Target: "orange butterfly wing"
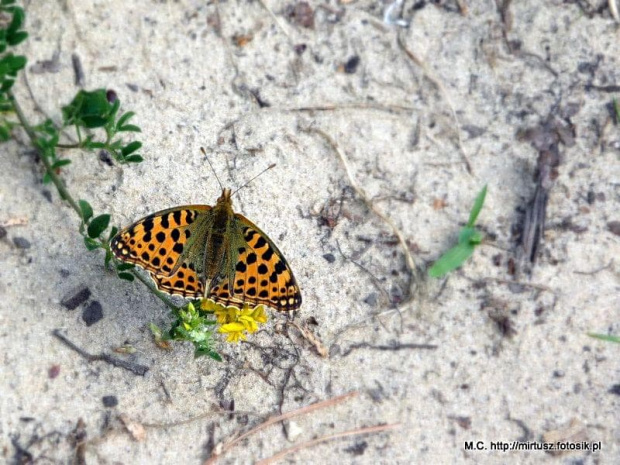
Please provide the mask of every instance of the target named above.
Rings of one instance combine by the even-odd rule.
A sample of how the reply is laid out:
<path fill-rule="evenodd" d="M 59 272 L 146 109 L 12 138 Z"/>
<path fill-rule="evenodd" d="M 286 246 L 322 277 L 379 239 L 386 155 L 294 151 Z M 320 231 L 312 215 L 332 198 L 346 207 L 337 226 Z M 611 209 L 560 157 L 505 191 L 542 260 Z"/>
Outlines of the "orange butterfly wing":
<path fill-rule="evenodd" d="M 264 232 L 249 220 L 240 214 L 235 214 L 235 218 L 245 241 L 245 246 L 239 249 L 239 255 L 235 269 L 234 284 L 225 278 L 211 289 L 208 297 L 215 301 L 224 305 L 233 305 L 241 307 L 246 303 L 258 305 L 262 304 L 273 308 L 279 311 L 293 311 L 298 309 L 302 302 L 301 292 L 291 269 L 280 251 Z"/>

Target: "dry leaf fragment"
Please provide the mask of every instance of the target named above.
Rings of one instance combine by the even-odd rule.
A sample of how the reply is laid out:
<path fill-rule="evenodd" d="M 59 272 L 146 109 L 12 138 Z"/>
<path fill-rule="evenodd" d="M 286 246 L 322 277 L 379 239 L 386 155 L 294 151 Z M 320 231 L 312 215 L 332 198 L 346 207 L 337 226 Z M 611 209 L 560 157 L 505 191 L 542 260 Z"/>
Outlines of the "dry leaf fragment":
<path fill-rule="evenodd" d="M 146 431 L 143 425 L 137 422 L 132 421 L 126 414 L 120 414 L 119 418 L 127 430 L 135 441 L 139 442 L 143 441 L 146 437 Z"/>

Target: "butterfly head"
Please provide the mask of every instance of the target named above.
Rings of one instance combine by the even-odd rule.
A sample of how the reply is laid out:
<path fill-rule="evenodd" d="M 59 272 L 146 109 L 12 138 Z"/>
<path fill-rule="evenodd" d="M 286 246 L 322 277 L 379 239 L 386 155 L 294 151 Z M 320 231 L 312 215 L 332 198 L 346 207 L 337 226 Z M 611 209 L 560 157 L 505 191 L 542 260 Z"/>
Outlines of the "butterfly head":
<path fill-rule="evenodd" d="M 232 202 L 231 198 L 232 196 L 231 189 L 227 188 L 224 188 L 221 195 L 217 200 L 218 204 L 222 203 L 226 203 L 231 204 Z"/>

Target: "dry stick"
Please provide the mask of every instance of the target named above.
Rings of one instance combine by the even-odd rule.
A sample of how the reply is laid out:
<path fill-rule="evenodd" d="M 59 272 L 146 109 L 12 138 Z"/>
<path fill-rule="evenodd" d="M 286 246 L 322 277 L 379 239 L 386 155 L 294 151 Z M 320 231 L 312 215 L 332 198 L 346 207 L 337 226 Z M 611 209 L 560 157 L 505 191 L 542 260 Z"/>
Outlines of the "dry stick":
<path fill-rule="evenodd" d="M 223 445 L 219 453 L 214 452 L 211 457 L 204 462 L 203 465 L 213 465 L 218 458 L 219 457 L 239 442 L 249 436 L 269 426 L 296 416 L 308 413 L 326 407 L 335 405 L 358 395 L 360 393 L 353 391 L 346 394 L 310 405 L 287 413 L 270 418 L 264 422 L 233 440 L 228 443 Z"/>
<path fill-rule="evenodd" d="M 398 228 L 392 220 L 380 210 L 376 207 L 373 201 L 366 193 L 362 187 L 356 181 L 350 169 L 348 161 L 345 155 L 339 148 L 335 141 L 328 134 L 321 130 L 316 128 L 308 128 L 306 132 L 314 132 L 324 138 L 339 157 L 351 185 L 356 192 L 373 212 L 385 222 L 392 230 L 393 234 L 397 237 L 405 256 L 406 265 L 411 277 L 409 293 L 409 301 L 415 293 L 414 285 L 420 278 L 415 262 L 407 244 L 403 233 Z"/>
<path fill-rule="evenodd" d="M 459 150 L 464 163 L 469 174 L 473 174 L 471 166 L 464 148 L 461 133 L 459 122 L 456 112 L 448 93 L 439 79 L 435 77 L 431 70 L 426 65 L 426 64 L 410 51 L 403 42 L 400 32 L 397 37 L 397 43 L 401 49 L 413 63 L 420 67 L 427 79 L 428 79 L 437 87 L 444 98 L 452 114 L 455 123 Z"/>
<path fill-rule="evenodd" d="M 284 25 L 270 8 L 265 4 L 264 0 L 259 0 L 259 2 L 263 8 L 267 11 L 272 18 L 276 24 L 283 32 L 286 36 L 289 41 L 292 41 L 292 39 L 285 27 Z"/>
<path fill-rule="evenodd" d="M 82 349 L 72 342 L 57 329 L 52 332 L 53 335 L 71 349 L 90 362 L 91 361 L 103 361 L 117 367 L 125 369 L 143 377 L 149 369 L 149 367 L 142 365 L 133 363 L 117 358 L 105 353 L 103 353 L 96 355 L 91 354 Z"/>
<path fill-rule="evenodd" d="M 318 444 L 343 437 L 380 432 L 394 429 L 401 426 L 400 422 L 395 424 L 383 425 L 374 426 L 332 434 L 294 446 L 279 453 L 267 459 L 261 460 L 255 463 L 255 465 L 267 465 L 275 462 L 285 457 L 285 456 L 305 448 L 311 447 Z"/>
<path fill-rule="evenodd" d="M 274 108 L 274 110 L 285 112 L 322 112 L 344 110 L 373 110 L 391 113 L 402 112 L 414 112 L 416 108 L 402 105 L 391 104 L 361 103 L 323 104 L 325 105 L 308 106 L 284 108 Z"/>
<path fill-rule="evenodd" d="M 612 16 L 615 20 L 616 22 L 620 23 L 620 15 L 618 11 L 618 7 L 616 1 L 617 0 L 608 0 L 608 5 Z"/>

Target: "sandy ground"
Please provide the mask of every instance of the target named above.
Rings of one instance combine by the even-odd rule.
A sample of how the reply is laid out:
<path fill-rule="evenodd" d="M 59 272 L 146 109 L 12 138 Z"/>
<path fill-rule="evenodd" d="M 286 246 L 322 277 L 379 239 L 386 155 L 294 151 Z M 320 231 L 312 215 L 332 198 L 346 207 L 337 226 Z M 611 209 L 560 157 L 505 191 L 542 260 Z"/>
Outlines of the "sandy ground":
<path fill-rule="evenodd" d="M 66 152 L 75 162 L 61 173 L 74 196 L 89 200 L 97 212 L 110 212 L 116 225 L 125 225 L 151 212 L 184 203 L 214 203 L 221 190 L 198 147 L 205 146 L 217 173 L 227 186 L 238 187 L 272 162 L 278 165 L 235 196 L 235 208 L 261 226 L 283 249 L 302 288 L 304 303 L 295 320 L 310 327 L 330 352 L 325 360 L 279 315 L 247 344 L 221 346 L 229 361 L 194 360 L 191 345 L 178 343 L 168 353 L 155 346 L 147 324 L 168 325 L 167 309 L 138 282 L 126 283 L 104 269 L 101 253 L 85 251 L 74 212 L 65 206 L 51 186 L 41 185 L 42 168 L 18 131 L 18 142 L 4 143 L 0 166 L 0 221 L 8 233 L 0 242 L 0 461 L 48 463 L 203 463 L 217 444 L 275 415 L 355 391 L 358 395 L 267 429 L 234 446 L 218 463 L 250 463 L 315 438 L 376 425 L 398 424 L 392 431 L 341 438 L 302 449 L 288 457 L 296 463 L 620 463 L 620 346 L 587 337 L 588 332 L 620 334 L 618 203 L 620 199 L 620 127 L 612 122 L 612 98 L 620 96 L 620 30 L 605 1 L 519 1 L 501 9 L 491 0 L 454 1 L 407 2 L 395 12 L 409 27 L 385 24 L 386 1 L 310 1 L 311 14 L 276 1 L 65 1 L 27 4 L 29 39 L 20 49 L 30 60 L 25 74 L 37 104 L 33 104 L 23 77 L 14 89 L 32 120 L 42 120 L 42 111 L 58 122 L 61 108 L 77 93 L 71 55 L 77 54 L 85 71 L 85 89 L 113 88 L 142 129 L 144 164 L 110 167 L 92 154 Z M 534 177 L 540 146 L 526 135 L 561 127 L 559 174 L 550 191 L 544 240 L 531 276 L 509 274 L 523 212 L 535 190 Z M 409 299 L 410 272 L 393 230 L 352 188 L 356 182 L 402 233 L 417 264 L 424 269 L 454 243 L 478 191 L 487 183 L 489 191 L 479 222 L 486 241 L 465 266 L 445 280 L 416 281 L 414 299 Z M 491 442 L 542 441 L 545 433 L 601 446 L 601 452 L 583 451 L 554 455 L 540 451 L 491 451 Z M 149 366 L 145 376 L 81 357 L 51 335 L 57 329 L 89 353 L 109 353 L 127 342 L 138 350 L 125 360 Z M 81 286 L 89 288 L 90 298 L 72 311 L 59 303 Z M 98 301 L 105 317 L 89 327 L 83 319 Z M 121 416 L 146 430 L 138 441 L 121 425 Z M 76 449 L 75 430 L 81 418 L 87 443 Z M 464 450 L 467 441 L 480 442 L 486 450 Z M 236 415 L 221 414 L 233 402 Z M 348 175 L 337 149 L 347 158 Z"/>

